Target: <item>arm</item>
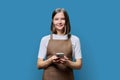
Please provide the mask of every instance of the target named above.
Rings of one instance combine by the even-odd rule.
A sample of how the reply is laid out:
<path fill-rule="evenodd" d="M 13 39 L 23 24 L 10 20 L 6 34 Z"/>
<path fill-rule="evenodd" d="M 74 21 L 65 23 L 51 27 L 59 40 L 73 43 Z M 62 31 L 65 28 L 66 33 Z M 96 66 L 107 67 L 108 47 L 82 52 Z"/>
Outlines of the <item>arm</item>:
<path fill-rule="evenodd" d="M 42 38 L 40 44 L 38 56 L 37 65 L 38 69 L 44 68 L 51 64 L 51 59 L 44 60 L 44 59 L 46 56 L 46 49 L 48 42 L 49 38 L 48 40 L 48 36 L 47 38 L 46 36 Z"/>
<path fill-rule="evenodd" d="M 60 62 L 66 66 L 67 66 L 73 69 L 80 69 L 82 66 L 82 59 L 76 59 L 76 61 L 74 62 L 70 60 L 65 56 L 63 57 L 65 58 L 60 59 Z"/>
<path fill-rule="evenodd" d="M 69 60 L 67 60 L 66 65 L 71 68 L 74 69 L 80 69 L 82 66 L 82 59 L 78 59 L 74 62 Z"/>
<path fill-rule="evenodd" d="M 52 63 L 51 59 L 48 59 L 44 61 L 42 58 L 38 58 L 37 65 L 38 69 L 40 69 L 45 68 Z"/>
<path fill-rule="evenodd" d="M 57 56 L 53 55 L 53 56 L 46 60 L 41 59 L 43 58 L 38 58 L 37 65 L 38 69 L 46 68 L 47 67 L 52 63 L 56 63 L 60 60 L 58 60 L 59 58 Z"/>
<path fill-rule="evenodd" d="M 67 62 L 69 67 L 76 69 L 80 69 L 82 66 L 82 56 L 81 52 L 80 39 L 76 36 L 75 35 L 72 39 L 74 46 L 73 50 L 74 48 L 73 52 L 74 50 L 74 58 L 77 60 L 73 61 L 75 62 L 68 60 L 68 62 Z"/>

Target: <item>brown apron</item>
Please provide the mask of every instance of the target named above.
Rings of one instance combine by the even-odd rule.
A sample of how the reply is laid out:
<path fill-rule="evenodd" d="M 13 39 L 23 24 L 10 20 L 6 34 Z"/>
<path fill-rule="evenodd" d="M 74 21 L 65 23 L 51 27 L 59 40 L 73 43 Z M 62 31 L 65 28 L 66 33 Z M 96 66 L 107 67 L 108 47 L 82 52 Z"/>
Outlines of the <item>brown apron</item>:
<path fill-rule="evenodd" d="M 52 63 L 52 64 L 48 66 L 48 67 L 44 69 L 43 80 L 74 80 L 73 71 L 71 68 L 67 67 L 62 64 L 54 63 Z M 47 50 L 47 54 L 46 59 L 47 59 L 56 54 L 57 53 L 61 52 L 65 54 L 65 56 L 67 56 L 71 61 L 72 59 L 72 47 L 71 40 L 70 39 L 64 40 L 53 40 L 52 35 L 51 35 L 48 45 Z"/>

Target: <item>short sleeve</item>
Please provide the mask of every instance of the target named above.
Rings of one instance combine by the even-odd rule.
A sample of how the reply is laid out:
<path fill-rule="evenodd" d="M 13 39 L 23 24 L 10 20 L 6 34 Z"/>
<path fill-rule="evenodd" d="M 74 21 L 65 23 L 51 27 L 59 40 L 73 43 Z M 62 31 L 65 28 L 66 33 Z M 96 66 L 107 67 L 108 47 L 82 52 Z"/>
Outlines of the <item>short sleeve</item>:
<path fill-rule="evenodd" d="M 73 51 L 73 57 L 76 59 L 81 59 L 82 57 L 81 49 L 80 40 L 77 36 L 73 35 L 72 37 L 72 41 Z"/>
<path fill-rule="evenodd" d="M 40 42 L 39 50 L 38 54 L 38 58 L 40 58 L 44 59 L 46 56 L 47 47 L 46 47 L 48 40 L 44 37 L 43 37 Z"/>
<path fill-rule="evenodd" d="M 81 59 L 82 57 L 81 49 L 80 40 L 77 36 L 75 42 L 74 52 L 75 54 L 74 55 L 75 59 Z"/>

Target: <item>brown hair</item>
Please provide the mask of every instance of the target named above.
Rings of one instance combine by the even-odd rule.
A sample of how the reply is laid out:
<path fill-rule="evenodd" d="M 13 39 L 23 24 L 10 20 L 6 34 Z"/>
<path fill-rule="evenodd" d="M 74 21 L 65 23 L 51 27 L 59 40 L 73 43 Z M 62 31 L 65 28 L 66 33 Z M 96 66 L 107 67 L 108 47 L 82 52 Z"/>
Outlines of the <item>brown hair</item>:
<path fill-rule="evenodd" d="M 54 10 L 52 14 L 51 28 L 51 32 L 55 34 L 57 34 L 57 33 L 53 24 L 53 19 L 56 14 L 60 12 L 64 12 L 63 13 L 65 17 L 65 27 L 63 32 L 64 34 L 68 34 L 68 38 L 70 38 L 70 33 L 71 29 L 70 22 L 68 14 L 66 10 L 62 8 L 58 8 Z"/>

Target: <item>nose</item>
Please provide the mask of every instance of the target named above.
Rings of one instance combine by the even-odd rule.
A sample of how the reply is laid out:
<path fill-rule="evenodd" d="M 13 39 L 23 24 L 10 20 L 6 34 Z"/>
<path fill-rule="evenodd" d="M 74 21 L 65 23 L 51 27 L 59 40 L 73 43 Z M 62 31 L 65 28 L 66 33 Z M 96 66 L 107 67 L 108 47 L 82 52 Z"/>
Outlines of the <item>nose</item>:
<path fill-rule="evenodd" d="M 59 19 L 59 23 L 62 23 L 62 21 L 63 20 Z"/>

